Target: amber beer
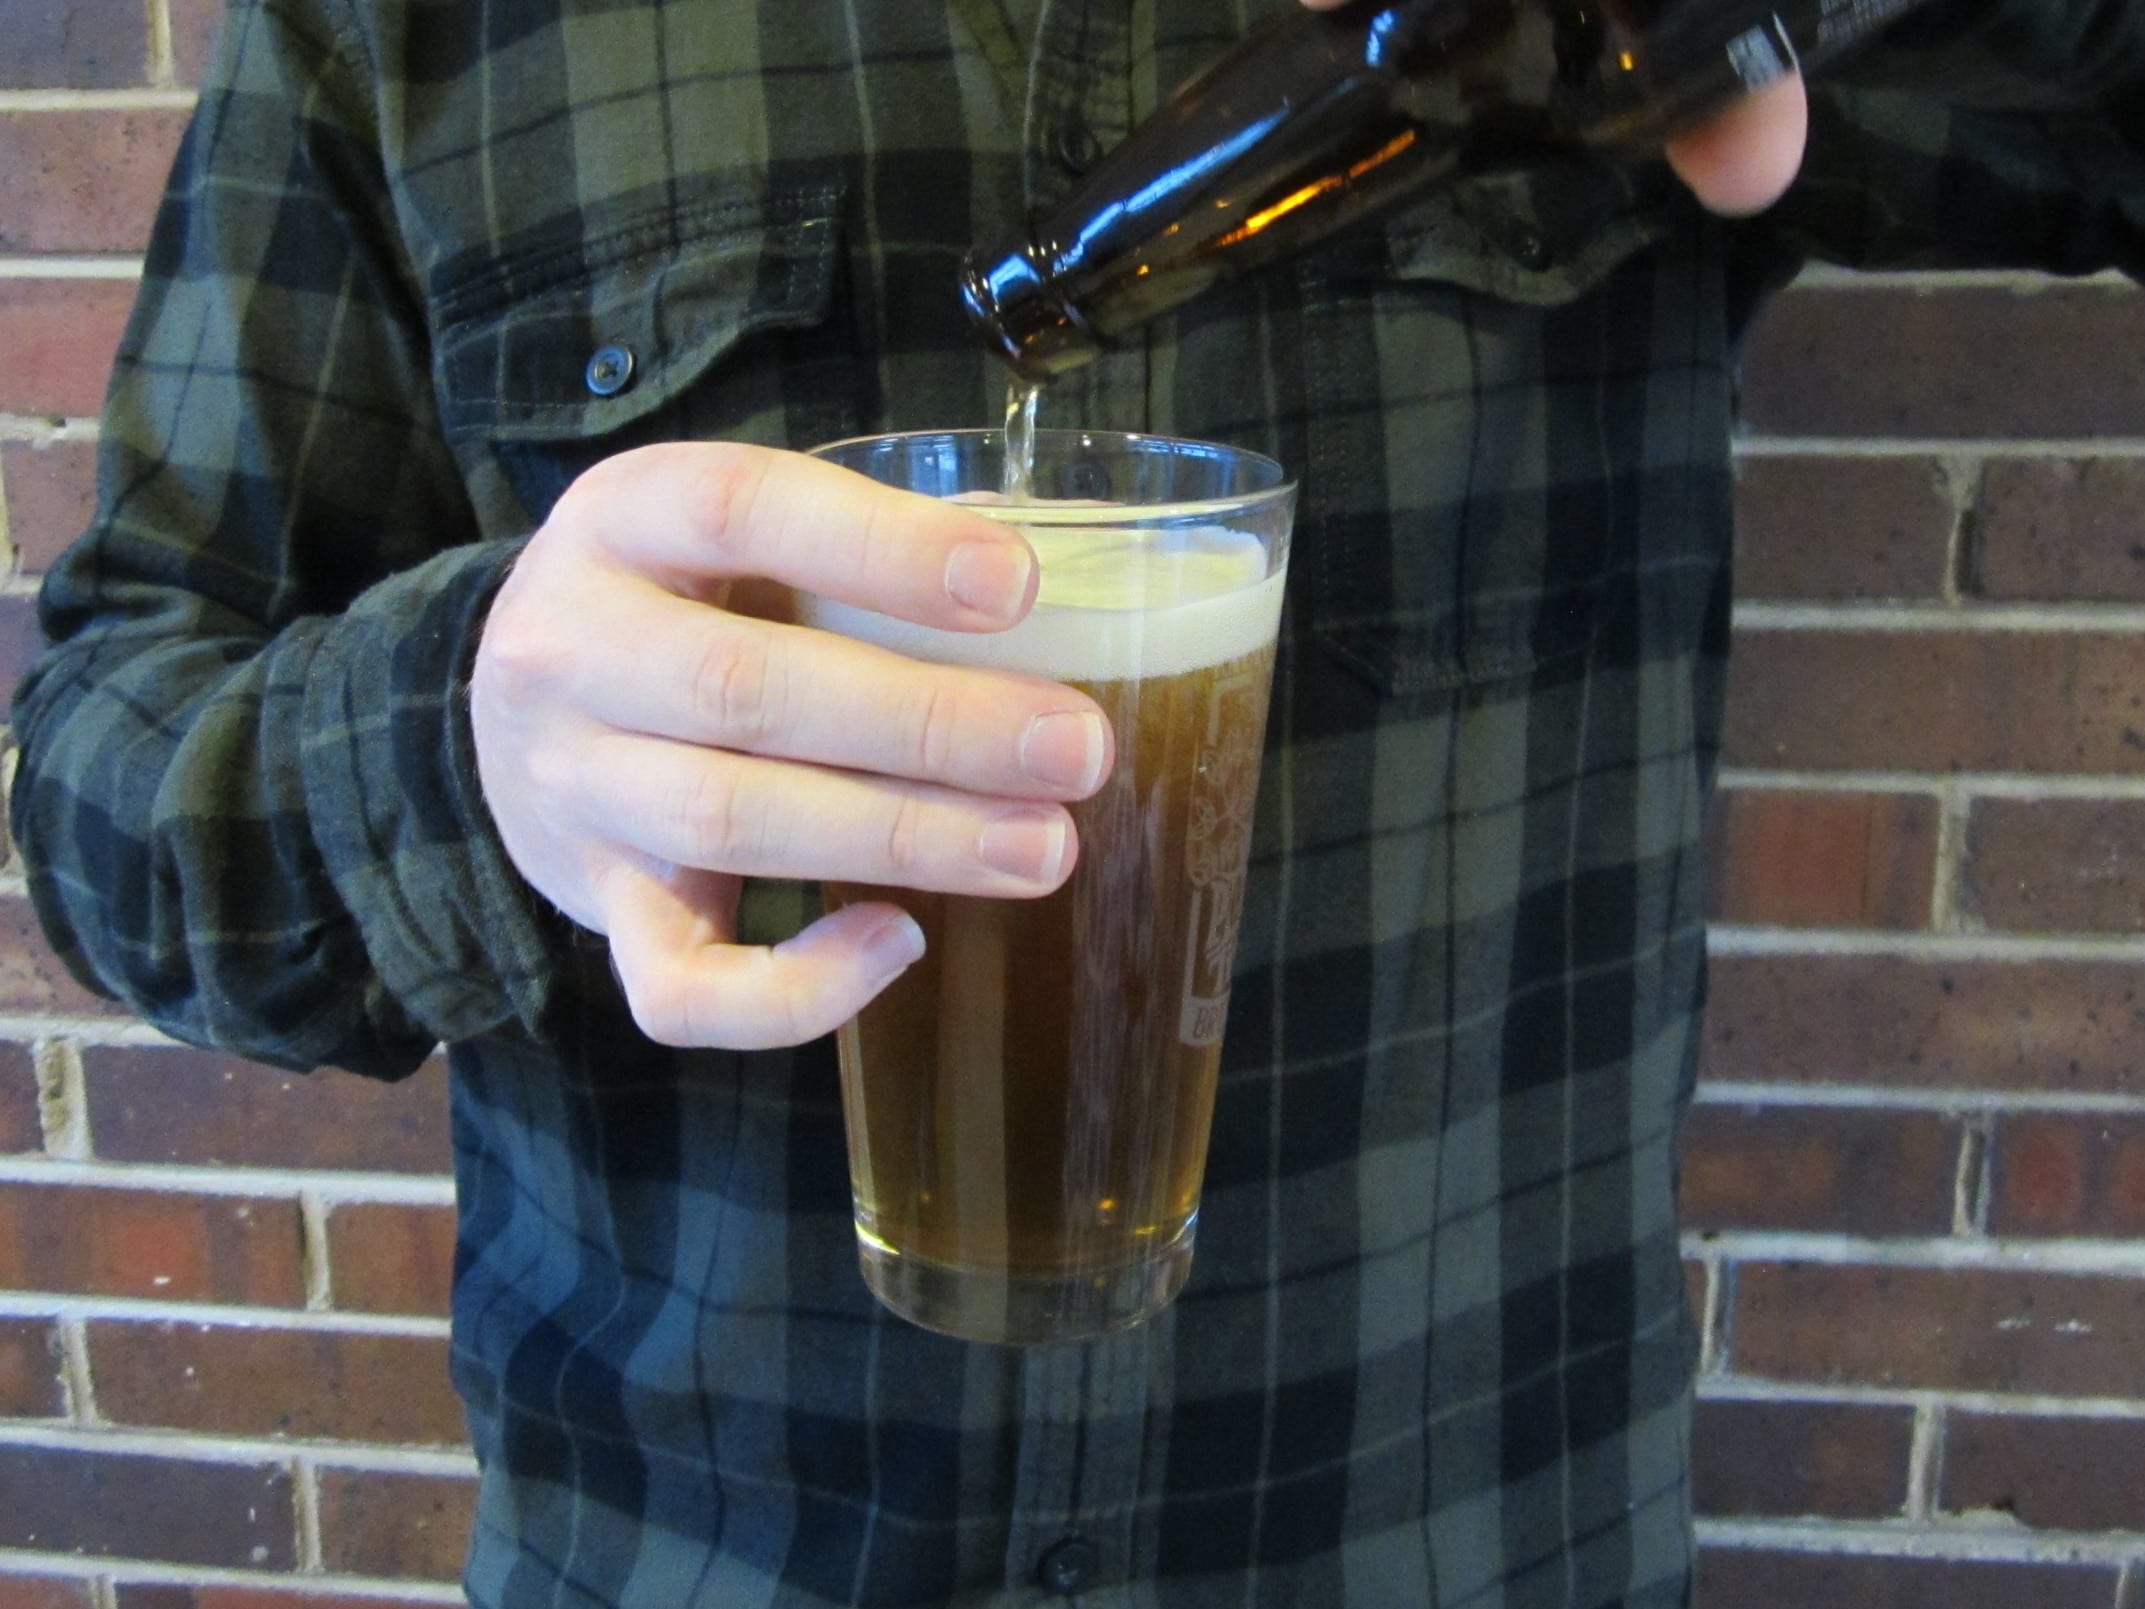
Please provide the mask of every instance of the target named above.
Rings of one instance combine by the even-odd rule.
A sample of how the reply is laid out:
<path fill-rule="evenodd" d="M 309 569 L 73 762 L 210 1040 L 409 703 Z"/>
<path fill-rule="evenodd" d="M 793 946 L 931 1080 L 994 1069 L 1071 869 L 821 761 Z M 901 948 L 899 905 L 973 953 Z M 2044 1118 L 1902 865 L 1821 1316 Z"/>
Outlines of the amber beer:
<path fill-rule="evenodd" d="M 927 935 L 926 956 L 840 1034 L 856 1223 L 867 1282 L 898 1313 L 969 1338 L 1023 1343 L 1100 1333 L 1150 1314 L 1177 1293 L 1189 1270 L 1244 883 L 1281 599 L 1282 570 L 1258 535 L 1207 526 L 1139 530 L 1028 528 L 1044 573 L 1037 610 L 1010 633 L 980 636 L 935 633 L 821 604 L 816 622 L 923 656 L 1032 672 L 1082 688 L 1104 708 L 1117 735 L 1118 763 L 1097 796 L 1071 807 L 1081 846 L 1069 883 L 1043 900 L 980 899 L 862 886 L 830 886 L 829 904 L 888 899 L 912 912 Z"/>

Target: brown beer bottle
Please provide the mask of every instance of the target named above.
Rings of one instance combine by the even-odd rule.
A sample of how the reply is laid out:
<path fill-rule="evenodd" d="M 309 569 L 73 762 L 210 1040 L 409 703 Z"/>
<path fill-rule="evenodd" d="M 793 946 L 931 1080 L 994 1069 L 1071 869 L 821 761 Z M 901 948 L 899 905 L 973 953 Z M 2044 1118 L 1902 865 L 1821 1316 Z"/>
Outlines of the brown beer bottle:
<path fill-rule="evenodd" d="M 1021 239 L 972 252 L 961 272 L 961 294 L 980 333 L 1023 379 L 1041 381 L 1085 363 L 1140 326 L 1221 280 L 1298 253 L 1347 224 L 1466 176 L 1591 154 L 1651 154 L 1667 136 L 1795 67 L 1814 69 L 1913 6 L 1918 0 L 1412 0 L 1394 5 L 1362 0 L 1337 12 L 1312 13 L 1293 4 L 1176 93 Z"/>

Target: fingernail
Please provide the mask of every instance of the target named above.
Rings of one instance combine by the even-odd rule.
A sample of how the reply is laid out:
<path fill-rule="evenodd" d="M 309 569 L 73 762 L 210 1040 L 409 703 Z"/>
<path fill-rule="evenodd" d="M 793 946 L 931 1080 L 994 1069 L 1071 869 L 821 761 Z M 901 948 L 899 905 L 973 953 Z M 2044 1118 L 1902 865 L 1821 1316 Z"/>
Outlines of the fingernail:
<path fill-rule="evenodd" d="M 947 560 L 944 582 L 947 593 L 962 606 L 989 618 L 1011 622 L 1026 599 L 1034 560 L 1022 543 L 1016 541 L 972 541 L 956 547 Z"/>
<path fill-rule="evenodd" d="M 1035 782 L 1051 788 L 1071 791 L 1075 796 L 1086 796 L 1100 781 L 1107 749 L 1107 726 L 1101 715 L 1091 712 L 1058 712 L 1035 717 L 1021 741 L 1020 758 L 1024 772 Z"/>
<path fill-rule="evenodd" d="M 1068 824 L 1061 811 L 1019 808 L 1005 813 L 983 829 L 978 840 L 978 857 L 995 871 L 1044 886 L 1055 884 L 1063 866 L 1068 843 Z"/>
<path fill-rule="evenodd" d="M 872 929 L 864 941 L 867 955 L 880 978 L 890 980 L 922 957 L 926 946 L 923 932 L 914 919 L 905 912 L 897 912 Z"/>

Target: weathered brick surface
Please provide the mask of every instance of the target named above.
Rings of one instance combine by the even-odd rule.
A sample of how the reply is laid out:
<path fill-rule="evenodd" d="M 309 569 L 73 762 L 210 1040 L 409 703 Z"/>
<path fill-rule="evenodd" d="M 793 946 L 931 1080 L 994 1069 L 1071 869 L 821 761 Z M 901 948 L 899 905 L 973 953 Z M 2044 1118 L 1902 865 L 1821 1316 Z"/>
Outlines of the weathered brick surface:
<path fill-rule="evenodd" d="M 0 1574 L 0 1609 L 94 1609 L 95 1600 L 91 1584 L 87 1579 L 50 1576 Z"/>
<path fill-rule="evenodd" d="M 27 897 L 0 895 L 0 1010 L 33 1013 L 48 1012 L 110 1016 L 121 1015 L 119 1008 L 76 982 L 44 940 Z M 0 599 L 0 626 L 8 619 L 6 605 L 16 600 Z"/>
<path fill-rule="evenodd" d="M 0 1318 L 0 1418 L 57 1418 L 67 1411 L 62 1384 L 58 1334 L 52 1321 L 40 1318 Z"/>
<path fill-rule="evenodd" d="M 295 1306 L 303 1303 L 300 1218 L 295 1201 L 38 1183 L 0 1183 L 0 1288 L 177 1301 L 199 1300 L 229 1304 Z"/>
<path fill-rule="evenodd" d="M 2145 1482 L 2131 1477 L 2145 1466 L 2145 1420 L 1953 1412 L 1947 1419 L 1939 1505 L 1953 1512 L 1991 1511 L 2031 1527 L 2071 1531 L 2145 1531 Z"/>
<path fill-rule="evenodd" d="M 330 1069 L 295 1075 L 229 1056 L 172 1047 L 90 1047 L 82 1052 L 91 1130 L 98 1156 L 115 1161 L 443 1173 L 450 1167 L 444 1064 L 436 1060 L 408 1081 L 385 1083 Z"/>
<path fill-rule="evenodd" d="M 462 1570 L 474 1522 L 476 1484 L 472 1479 L 324 1468 L 319 1473 L 321 1547 L 323 1563 L 329 1571 L 390 1578 L 457 1580 Z"/>
<path fill-rule="evenodd" d="M 0 279 L 0 412 L 56 417 L 88 417 L 99 411 L 107 376 L 137 286 L 128 280 Z"/>
<path fill-rule="evenodd" d="M 399 1598 L 390 1593 L 354 1595 L 312 1592 L 299 1587 L 288 1590 L 239 1586 L 125 1582 L 118 1584 L 115 1594 L 117 1609 L 421 1609 L 438 1609 L 433 1599 Z"/>
<path fill-rule="evenodd" d="M 0 442 L 0 487 L 5 490 L 8 536 L 19 571 L 34 575 L 47 571 L 62 549 L 86 528 L 94 507 L 96 443 L 88 440 L 70 439 L 37 444 L 25 441 Z"/>
<path fill-rule="evenodd" d="M 187 114 L 176 110 L 89 110 L 57 109 L 0 113 L 0 251 L 20 253 L 134 253 L 146 244 L 151 216 L 170 169 Z"/>
<path fill-rule="evenodd" d="M 0 1156 L 39 1153 L 44 1145 L 35 1070 L 30 1047 L 17 1043 L 0 1043 Z"/>
<path fill-rule="evenodd" d="M 2145 299 L 2119 286 L 2085 283 L 2020 292 L 2005 288 L 1953 289 L 1936 295 L 1920 289 L 1799 290 L 1780 299 L 1758 326 L 1747 354 L 1743 408 L 1755 431 L 1792 436 L 1938 438 L 2044 438 L 2145 434 Z"/>
<path fill-rule="evenodd" d="M 2131 934 L 2145 930 L 2145 800 L 2116 800 L 1991 798 L 1976 801 L 1969 816 L 1961 906 L 1992 931 Z"/>
<path fill-rule="evenodd" d="M 1699 1404 L 1693 1438 L 1694 1499 L 1699 1514 L 1721 1517 L 1885 1519 L 1904 1511 L 1914 1418 L 1911 1409 L 1819 1402 L 1708 1400 Z"/>
<path fill-rule="evenodd" d="M 42 638 L 36 617 L 34 600 L 30 596 L 0 595 L 0 700 L 11 701 L 18 681 L 41 646 Z"/>
<path fill-rule="evenodd" d="M 1682 1147 L 1681 1208 L 1686 1226 L 1696 1229 L 1782 1229 L 1870 1235 L 1940 1234 L 1950 1229 L 1962 1130 L 1955 1120 L 1930 1113 L 1838 1108 L 1762 1108 L 1705 1104 L 1692 1109 Z"/>
<path fill-rule="evenodd" d="M 1939 806 L 1932 795 L 1734 788 L 1716 794 L 1709 823 L 1709 913 L 1715 920 L 1760 925 L 1915 929 L 1929 926 L 1935 875 Z"/>
<path fill-rule="evenodd" d="M 2081 1093 L 2145 1093 L 2145 1064 L 2136 1051 L 2145 1040 L 2145 977 L 2130 963 L 2031 961 L 1930 962 L 1882 956 L 1716 956 L 1711 963 L 1705 1076 L 1722 1080 Z"/>
<path fill-rule="evenodd" d="M 0 1488 L 10 1499 L 0 1505 L 0 1546 L 57 1554 L 75 1553 L 216 1567 L 288 1570 L 295 1566 L 295 1521 L 290 1474 L 282 1465 L 231 1463 L 0 1443 Z"/>
<path fill-rule="evenodd" d="M 2145 1280 L 2009 1269 L 1949 1269 L 1852 1265 L 1761 1263 L 1738 1267 L 1735 1279 L 1732 1362 L 1737 1372 L 1770 1379 L 1942 1390 L 2017 1392 L 2067 1396 L 2145 1397 L 2145 1352 L 2135 1341 L 2145 1330 Z"/>
<path fill-rule="evenodd" d="M 334 1306 L 358 1312 L 445 1315 L 449 1305 L 454 1259 L 456 1216 L 453 1208 L 381 1203 L 357 1203 L 335 1208 L 328 1218 L 329 1260 Z"/>
<path fill-rule="evenodd" d="M 148 9 L 137 0 L 67 0 L 59 5 L 16 0 L 4 7 L 5 47 L 0 49 L 0 89 L 108 89 L 138 86 L 148 80 Z"/>
<path fill-rule="evenodd" d="M 1978 536 L 1968 580 L 1974 594 L 1996 602 L 2145 602 L 2145 459 L 2109 458 L 1997 458 L 1986 465 L 1979 502 Z"/>
<path fill-rule="evenodd" d="M 1738 632 L 1725 740 L 1729 764 L 1775 769 L 1947 772 L 1957 770 L 2133 775 L 2145 770 L 2145 640 L 2130 634 L 2081 632 L 1810 630 L 1751 629 Z"/>
<path fill-rule="evenodd" d="M 1767 600 L 1931 600 L 1943 596 L 1957 510 L 1941 462 L 1918 456 L 1848 459 L 1822 456 L 1744 457 L 1737 471 L 1737 590 L 1740 597 Z"/>
<path fill-rule="evenodd" d="M 2134 1115 L 2021 1113 L 2003 1115 L 1994 1127 L 1991 1152 L 1989 1229 L 1992 1234 L 2125 1237 L 2145 1241 L 2145 1119 Z"/>
<path fill-rule="evenodd" d="M 2026 1564 L 1708 1549 L 1701 1553 L 1696 1609 L 1884 1609 L 2112 1609 L 2119 1571 L 2100 1565 Z"/>
<path fill-rule="evenodd" d="M 113 1423 L 235 1435 L 283 1436 L 405 1444 L 454 1444 L 466 1439 L 466 1426 L 447 1377 L 447 1344 L 444 1339 L 329 1331 L 289 1331 L 240 1326 L 92 1321 L 89 1327 L 90 1365 L 100 1411 Z"/>
<path fill-rule="evenodd" d="M 177 81 L 184 86 L 198 87 L 211 57 L 225 7 L 222 0 L 169 0 Z"/>

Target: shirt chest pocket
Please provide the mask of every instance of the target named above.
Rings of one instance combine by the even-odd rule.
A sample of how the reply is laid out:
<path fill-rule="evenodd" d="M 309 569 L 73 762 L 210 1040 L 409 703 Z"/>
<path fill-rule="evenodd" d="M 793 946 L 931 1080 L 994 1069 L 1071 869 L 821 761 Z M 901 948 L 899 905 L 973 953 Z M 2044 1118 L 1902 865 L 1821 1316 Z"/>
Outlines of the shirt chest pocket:
<path fill-rule="evenodd" d="M 1606 577 L 1631 554 L 1632 476 L 1643 473 L 1645 378 L 1654 362 L 1651 275 L 1635 257 L 1659 235 L 1658 220 L 1632 212 L 1564 247 L 1546 242 L 1523 208 L 1484 209 L 1471 217 L 1448 201 L 1305 265 L 1300 276 L 1307 411 L 1305 501 L 1294 567 L 1322 644 L 1385 695 L 1434 695 L 1531 676 L 1582 656 L 1596 640 Z"/>
<path fill-rule="evenodd" d="M 434 299 L 434 377 L 448 434 L 474 472 L 504 476 L 528 524 L 539 523 L 569 482 L 601 458 L 653 441 L 706 438 L 801 446 L 853 433 L 857 418 L 855 352 L 841 309 L 838 192 L 805 191 L 656 212 L 590 237 L 529 246 L 445 287 Z"/>

